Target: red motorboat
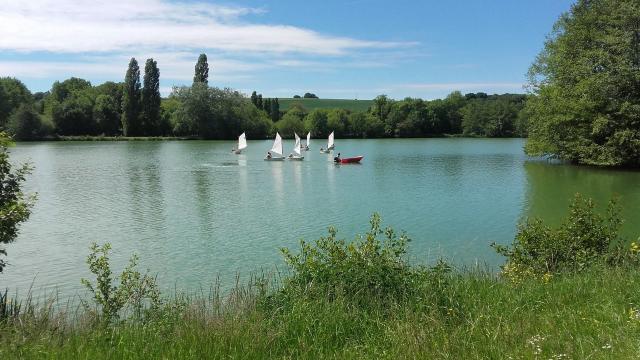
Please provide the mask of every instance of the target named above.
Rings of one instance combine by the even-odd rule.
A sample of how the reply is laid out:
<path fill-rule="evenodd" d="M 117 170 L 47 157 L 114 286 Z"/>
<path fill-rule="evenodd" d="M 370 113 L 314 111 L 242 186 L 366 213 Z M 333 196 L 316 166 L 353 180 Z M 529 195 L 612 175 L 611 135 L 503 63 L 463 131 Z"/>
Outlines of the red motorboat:
<path fill-rule="evenodd" d="M 344 158 L 340 158 L 340 162 L 341 164 L 358 163 L 363 159 L 363 156 L 355 156 L 357 157 Z"/>

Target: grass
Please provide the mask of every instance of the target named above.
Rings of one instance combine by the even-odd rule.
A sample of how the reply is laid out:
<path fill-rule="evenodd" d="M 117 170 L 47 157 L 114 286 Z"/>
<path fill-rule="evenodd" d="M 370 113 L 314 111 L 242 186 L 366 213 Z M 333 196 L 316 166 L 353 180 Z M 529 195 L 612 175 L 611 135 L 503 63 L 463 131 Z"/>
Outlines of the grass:
<path fill-rule="evenodd" d="M 279 101 L 281 111 L 286 111 L 291 107 L 295 105 L 299 105 L 303 107 L 308 111 L 311 111 L 315 109 L 343 109 L 353 111 L 367 111 L 372 104 L 374 100 L 361 100 L 339 99 L 322 99 L 302 98 L 298 99 L 290 98 L 281 98 Z"/>
<path fill-rule="evenodd" d="M 369 231 L 350 242 L 337 238 L 335 229 L 330 228 L 327 236 L 313 242 L 301 242 L 299 252 L 282 249 L 289 272 L 256 277 L 224 294 L 215 285 L 209 294 L 189 296 L 177 294 L 147 303 L 144 311 L 111 313 L 106 308 L 88 304 L 75 308 L 68 304 L 57 308 L 55 300 L 37 304 L 28 297 L 21 304 L 0 293 L 0 358 L 39 359 L 138 359 L 143 358 L 190 359 L 223 358 L 262 359 L 402 359 L 407 358 L 470 359 L 636 359 L 640 357 L 640 244 L 633 242 L 625 256 L 615 263 L 605 255 L 584 263 L 585 267 L 559 272 L 526 271 L 517 276 L 503 276 L 481 269 L 453 269 L 443 261 L 432 267 L 410 264 L 405 257 L 409 237 L 382 226 L 379 215 L 373 214 Z M 110 269 L 107 246 L 96 246 L 87 260 L 104 299 L 144 298 L 143 289 L 155 287 L 135 270 L 135 259 L 121 274 L 119 287 L 111 283 L 117 277 Z M 592 205 L 575 200 L 567 225 L 577 214 L 585 229 L 600 229 L 607 219 L 594 218 Z M 516 237 L 513 246 L 517 249 L 533 244 L 540 250 L 534 236 Z M 507 265 L 526 265 L 520 257 L 509 255 Z M 575 240 L 582 240 L 582 233 Z"/>
<path fill-rule="evenodd" d="M 223 299 L 217 293 L 206 296 L 185 297 L 176 295 L 169 299 L 158 313 L 146 320 L 127 320 L 106 327 L 92 320 L 92 313 L 81 308 L 76 311 L 53 311 L 51 303 L 41 306 L 23 305 L 21 316 L 10 318 L 0 325 L 0 358 L 52 358 L 130 359 L 145 358 L 201 359 L 206 358 L 412 358 L 483 359 L 489 358 L 539 359 L 630 359 L 639 357 L 640 320 L 637 311 L 640 306 L 640 273 L 637 269 L 596 267 L 587 272 L 557 277 L 547 283 L 533 279 L 518 285 L 507 283 L 489 273 L 478 271 L 464 271 L 448 274 L 446 296 L 451 302 L 445 307 L 422 300 L 432 298 L 427 292 L 404 302 L 389 304 L 375 302 L 354 304 L 347 293 L 331 299 L 302 295 L 280 309 L 264 306 L 265 295 L 253 287 L 239 287 Z"/>

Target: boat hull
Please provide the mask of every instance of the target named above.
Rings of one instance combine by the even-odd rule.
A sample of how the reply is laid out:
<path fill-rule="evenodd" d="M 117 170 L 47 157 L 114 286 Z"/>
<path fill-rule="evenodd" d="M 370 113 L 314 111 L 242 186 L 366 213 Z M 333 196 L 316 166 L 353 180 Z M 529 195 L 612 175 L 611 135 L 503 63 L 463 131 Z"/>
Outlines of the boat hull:
<path fill-rule="evenodd" d="M 242 150 L 236 150 L 235 149 L 234 154 L 240 155 L 238 154 L 242 154 Z"/>
<path fill-rule="evenodd" d="M 340 164 L 346 164 L 355 163 L 359 163 L 363 158 L 363 156 L 355 156 L 357 157 L 345 158 L 341 158 L 340 160 Z"/>
<path fill-rule="evenodd" d="M 302 156 L 296 156 L 292 157 L 288 157 L 288 160 L 293 161 L 300 161 L 304 160 L 304 157 Z"/>
<path fill-rule="evenodd" d="M 320 153 L 329 153 L 332 151 L 330 150 L 320 150 Z"/>
<path fill-rule="evenodd" d="M 273 157 L 269 158 L 264 158 L 265 161 L 283 161 L 286 159 L 283 157 Z"/>

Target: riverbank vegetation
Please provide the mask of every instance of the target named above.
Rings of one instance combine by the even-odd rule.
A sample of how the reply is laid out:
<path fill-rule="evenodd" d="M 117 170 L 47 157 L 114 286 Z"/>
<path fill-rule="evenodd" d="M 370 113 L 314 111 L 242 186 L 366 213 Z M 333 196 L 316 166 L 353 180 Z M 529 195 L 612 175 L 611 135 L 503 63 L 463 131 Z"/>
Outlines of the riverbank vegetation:
<path fill-rule="evenodd" d="M 127 138 L 160 137 L 218 139 L 234 139 L 244 131 L 250 139 L 261 139 L 273 136 L 277 130 L 286 138 L 292 138 L 294 132 L 302 133 L 311 132 L 313 137 L 325 137 L 333 130 L 337 137 L 368 138 L 391 137 L 475 136 L 488 137 L 522 137 L 527 135 L 527 118 L 523 109 L 527 99 L 526 95 L 471 93 L 464 95 L 455 91 L 445 98 L 429 101 L 411 98 L 394 100 L 382 95 L 368 102 L 364 110 L 352 110 L 342 101 L 329 101 L 333 108 L 311 106 L 307 108 L 308 103 L 288 103 L 286 112 L 280 110 L 279 98 L 265 98 L 255 92 L 249 97 L 231 89 L 222 89 L 209 86 L 208 82 L 196 81 L 190 86 L 175 87 L 167 98 L 160 100 L 159 87 L 160 70 L 153 58 L 146 61 L 144 81 L 140 83 L 140 70 L 136 60 L 132 58 L 123 83 L 108 82 L 94 87 L 85 79 L 73 78 L 54 83 L 50 92 L 33 94 L 16 78 L 0 78 L 0 102 L 4 91 L 13 94 L 0 114 L 0 125 L 19 140 L 56 139 L 81 139 L 85 137 L 102 137 L 106 139 L 123 136 Z M 306 101 L 322 101 L 309 97 Z M 201 74 L 195 78 L 206 78 Z"/>
<path fill-rule="evenodd" d="M 551 155 L 576 163 L 594 165 L 640 167 L 640 2 L 633 0 L 601 0 L 595 1 L 579 0 L 572 7 L 570 12 L 560 17 L 540 54 L 528 73 L 534 95 L 527 105 L 530 122 L 529 139 L 526 149 L 527 153 L 534 155 Z"/>
<path fill-rule="evenodd" d="M 313 242 L 301 242 L 299 250 L 282 250 L 289 270 L 276 276 L 256 276 L 245 286 L 238 285 L 224 294 L 215 286 L 209 294 L 159 296 L 154 277 L 138 272 L 135 257 L 118 277 L 110 267 L 108 246 L 94 246 L 87 260 L 95 279 L 82 281 L 90 289 L 91 297 L 80 308 L 56 307 L 55 303 L 36 304 L 29 301 L 9 300 L 6 293 L 0 299 L 0 355 L 9 358 L 297 358 L 528 358 L 561 359 L 584 358 L 638 358 L 637 341 L 640 331 L 639 245 L 622 239 L 617 231 L 621 221 L 613 202 L 606 215 L 599 215 L 591 201 L 576 197 L 562 226 L 553 229 L 539 220 L 523 223 L 511 247 L 498 249 L 508 257 L 500 275 L 480 268 L 455 269 L 442 260 L 429 266 L 413 264 L 407 261 L 408 236 L 383 226 L 377 214 L 372 217 L 369 230 L 352 241 L 341 240 L 331 227 L 327 236 Z M 557 255 L 567 247 L 575 252 L 559 259 Z M 563 238 L 560 246 L 553 245 L 559 236 Z"/>

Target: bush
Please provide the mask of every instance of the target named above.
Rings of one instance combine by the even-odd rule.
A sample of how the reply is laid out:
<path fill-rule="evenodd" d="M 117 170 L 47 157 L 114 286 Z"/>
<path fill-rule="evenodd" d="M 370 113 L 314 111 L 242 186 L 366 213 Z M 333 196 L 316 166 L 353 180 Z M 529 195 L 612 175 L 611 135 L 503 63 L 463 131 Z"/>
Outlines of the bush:
<path fill-rule="evenodd" d="M 138 256 L 134 255 L 130 258 L 129 263 L 119 277 L 119 284 L 114 283 L 109 259 L 110 243 L 101 246 L 93 243 L 90 248 L 91 252 L 87 259 L 87 263 L 92 273 L 96 275 L 96 285 L 85 279 L 80 280 L 93 295 L 95 305 L 102 310 L 102 319 L 107 323 L 117 319 L 123 310 L 131 309 L 136 317 L 141 317 L 144 306 L 148 301 L 152 309 L 156 309 L 160 304 L 160 294 L 155 279 L 147 274 L 141 274 L 137 269 Z M 85 308 L 89 309 L 88 303 L 84 303 Z"/>
<path fill-rule="evenodd" d="M 349 243 L 336 238 L 337 232 L 333 227 L 329 227 L 329 235 L 309 244 L 302 240 L 300 254 L 294 254 L 288 249 L 281 250 L 292 273 L 286 280 L 283 292 L 305 292 L 327 295 L 332 298 L 341 293 L 357 298 L 386 298 L 401 299 L 410 293 L 414 284 L 415 277 L 421 272 L 421 268 L 411 267 L 405 258 L 407 245 L 410 240 L 404 233 L 398 236 L 392 228 L 382 229 L 380 215 L 374 214 L 370 221 L 370 230 L 364 235 Z"/>
<path fill-rule="evenodd" d="M 35 194 L 31 195 L 25 195 L 22 190 L 27 175 L 31 173 L 32 168 L 29 164 L 15 165 L 10 162 L 8 147 L 12 145 L 12 142 L 4 132 L 0 132 L 0 255 L 6 256 L 7 253 L 3 245 L 14 241 L 18 234 L 20 224 L 24 222 L 29 218 L 35 198 Z M 7 263 L 0 258 L 0 274 Z"/>
<path fill-rule="evenodd" d="M 540 219 L 529 220 L 520 226 L 512 245 L 506 246 L 492 244 L 496 251 L 507 258 L 506 264 L 502 268 L 503 275 L 516 281 L 521 277 L 536 276 L 548 277 L 555 273 L 581 271 L 597 262 L 603 262 L 610 265 L 619 265 L 631 252 L 624 250 L 625 240 L 619 235 L 619 229 L 623 221 L 620 214 L 620 209 L 615 198 L 610 201 L 605 216 L 596 213 L 594 202 L 590 199 L 585 199 L 578 193 L 569 208 L 569 215 L 556 230 L 548 226 Z"/>

